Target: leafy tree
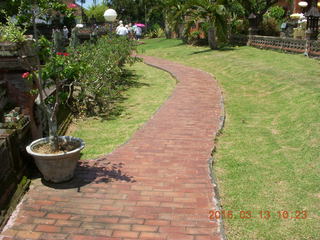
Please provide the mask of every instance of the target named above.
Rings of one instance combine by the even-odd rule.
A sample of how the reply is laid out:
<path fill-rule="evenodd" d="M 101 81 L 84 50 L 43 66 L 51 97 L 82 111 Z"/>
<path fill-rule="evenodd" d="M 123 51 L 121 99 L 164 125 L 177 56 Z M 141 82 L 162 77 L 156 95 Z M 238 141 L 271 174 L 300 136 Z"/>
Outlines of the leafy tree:
<path fill-rule="evenodd" d="M 116 10 L 118 14 L 118 18 L 127 22 L 136 21 L 144 21 L 145 19 L 145 5 L 147 2 L 147 0 L 113 0 L 109 2 L 110 7 L 111 7 Z"/>
<path fill-rule="evenodd" d="M 245 16 L 248 17 L 252 12 L 256 17 L 256 25 L 257 27 L 260 26 L 263 20 L 263 15 L 268 11 L 270 7 L 274 6 L 274 5 L 280 1 L 277 0 L 240 0 L 238 1 L 244 9 L 245 11 Z M 287 0 L 288 2 L 292 2 L 292 0 Z"/>
<path fill-rule="evenodd" d="M 104 12 L 108 9 L 108 7 L 107 5 L 102 3 L 102 4 L 95 5 L 91 6 L 88 10 L 85 10 L 86 15 L 90 18 L 94 17 L 95 18 L 97 22 L 103 22 L 105 21 L 103 16 Z"/>
<path fill-rule="evenodd" d="M 6 17 L 7 15 L 10 16 L 16 15 L 18 12 L 19 7 L 21 2 L 12 0 L 13 1 L 1 1 L 0 4 L 0 9 L 3 11 L 0 11 L 0 22 L 6 23 Z"/>

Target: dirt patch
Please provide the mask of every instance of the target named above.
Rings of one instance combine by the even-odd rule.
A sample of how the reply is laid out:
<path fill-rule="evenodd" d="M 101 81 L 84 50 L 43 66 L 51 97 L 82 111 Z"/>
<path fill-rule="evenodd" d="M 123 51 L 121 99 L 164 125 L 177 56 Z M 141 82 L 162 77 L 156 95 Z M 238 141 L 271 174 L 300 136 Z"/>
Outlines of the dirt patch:
<path fill-rule="evenodd" d="M 72 151 L 73 150 L 81 146 L 79 142 L 69 142 L 59 141 L 57 150 L 53 150 L 50 145 L 49 143 L 44 143 L 36 145 L 38 146 L 33 147 L 33 151 L 37 153 L 44 154 L 61 154 Z"/>

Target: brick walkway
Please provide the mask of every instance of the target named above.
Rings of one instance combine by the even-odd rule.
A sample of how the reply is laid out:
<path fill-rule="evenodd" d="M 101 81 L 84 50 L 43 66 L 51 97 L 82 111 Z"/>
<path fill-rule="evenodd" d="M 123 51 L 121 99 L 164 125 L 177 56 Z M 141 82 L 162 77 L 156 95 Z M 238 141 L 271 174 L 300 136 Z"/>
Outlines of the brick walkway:
<path fill-rule="evenodd" d="M 147 124 L 134 135 L 130 141 L 120 147 L 112 153 L 100 159 L 85 161 L 78 167 L 75 179 L 68 183 L 56 185 L 43 184 L 40 179 L 34 180 L 28 192 L 10 220 L 1 236 L 5 239 L 73 239 L 77 240 L 130 239 L 199 240 L 211 239 L 215 240 L 222 239 L 218 222 L 208 222 L 208 211 L 214 208 L 214 193 L 209 172 L 209 161 L 215 135 L 219 129 L 221 122 L 222 108 L 220 91 L 215 80 L 207 73 L 168 61 L 144 56 L 146 63 L 168 71 L 178 79 L 178 83 L 172 95 Z"/>

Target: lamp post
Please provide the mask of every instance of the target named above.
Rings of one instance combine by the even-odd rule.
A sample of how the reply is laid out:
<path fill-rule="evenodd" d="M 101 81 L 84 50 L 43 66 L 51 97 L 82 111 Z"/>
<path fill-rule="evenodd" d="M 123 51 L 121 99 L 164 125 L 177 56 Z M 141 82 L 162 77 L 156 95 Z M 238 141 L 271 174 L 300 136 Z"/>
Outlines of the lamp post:
<path fill-rule="evenodd" d="M 85 0 L 80 0 L 81 4 L 81 16 L 82 24 L 84 24 L 84 17 L 83 4 L 87 1 Z"/>
<path fill-rule="evenodd" d="M 249 35 L 256 35 L 257 33 L 257 16 L 253 13 L 251 13 L 248 18 L 249 22 Z"/>
<path fill-rule="evenodd" d="M 109 22 L 110 26 L 110 34 L 112 31 L 112 23 L 116 20 L 117 16 L 117 12 L 113 9 L 107 9 L 104 13 L 104 15 L 103 15 L 106 21 Z"/>
<path fill-rule="evenodd" d="M 310 8 L 305 14 L 305 15 L 307 19 L 307 29 L 306 33 L 307 39 L 312 40 L 317 40 L 318 34 L 318 24 L 320 16 L 320 13 L 317 7 L 317 0 L 313 0 Z"/>

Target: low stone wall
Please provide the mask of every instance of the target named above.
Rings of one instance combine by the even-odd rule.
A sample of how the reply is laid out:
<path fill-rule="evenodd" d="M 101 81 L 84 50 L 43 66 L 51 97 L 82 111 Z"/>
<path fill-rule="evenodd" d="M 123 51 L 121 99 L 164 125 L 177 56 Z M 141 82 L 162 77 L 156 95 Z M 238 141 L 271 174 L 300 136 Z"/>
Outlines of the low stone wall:
<path fill-rule="evenodd" d="M 237 45 L 246 45 L 255 47 L 259 48 L 268 49 L 278 50 L 287 52 L 304 54 L 309 56 L 316 57 L 320 57 L 320 41 L 308 40 L 297 39 L 289 38 L 284 38 L 267 36 L 253 35 L 249 36 L 241 35 L 235 35 L 230 38 L 230 43 Z"/>
<path fill-rule="evenodd" d="M 249 39 L 247 35 L 231 35 L 229 40 L 232 45 L 240 46 L 244 46 L 247 45 L 248 41 L 248 39 Z"/>
<path fill-rule="evenodd" d="M 308 55 L 313 56 L 320 56 L 319 42 L 315 41 L 306 40 L 289 38 L 272 37 L 266 36 L 262 36 L 252 35 L 254 36 L 249 36 L 248 45 L 251 46 L 261 48 L 271 49 L 294 53 L 299 53 Z"/>
<path fill-rule="evenodd" d="M 30 171 L 33 165 L 31 158 L 26 152 L 25 147 L 31 142 L 31 136 L 30 121 L 26 116 L 18 122 L 16 129 L 0 129 L 0 200 L 0 228 L 6 221 L 13 210 L 20 197 L 23 193 L 28 184 L 27 177 L 23 176 L 30 176 Z"/>

